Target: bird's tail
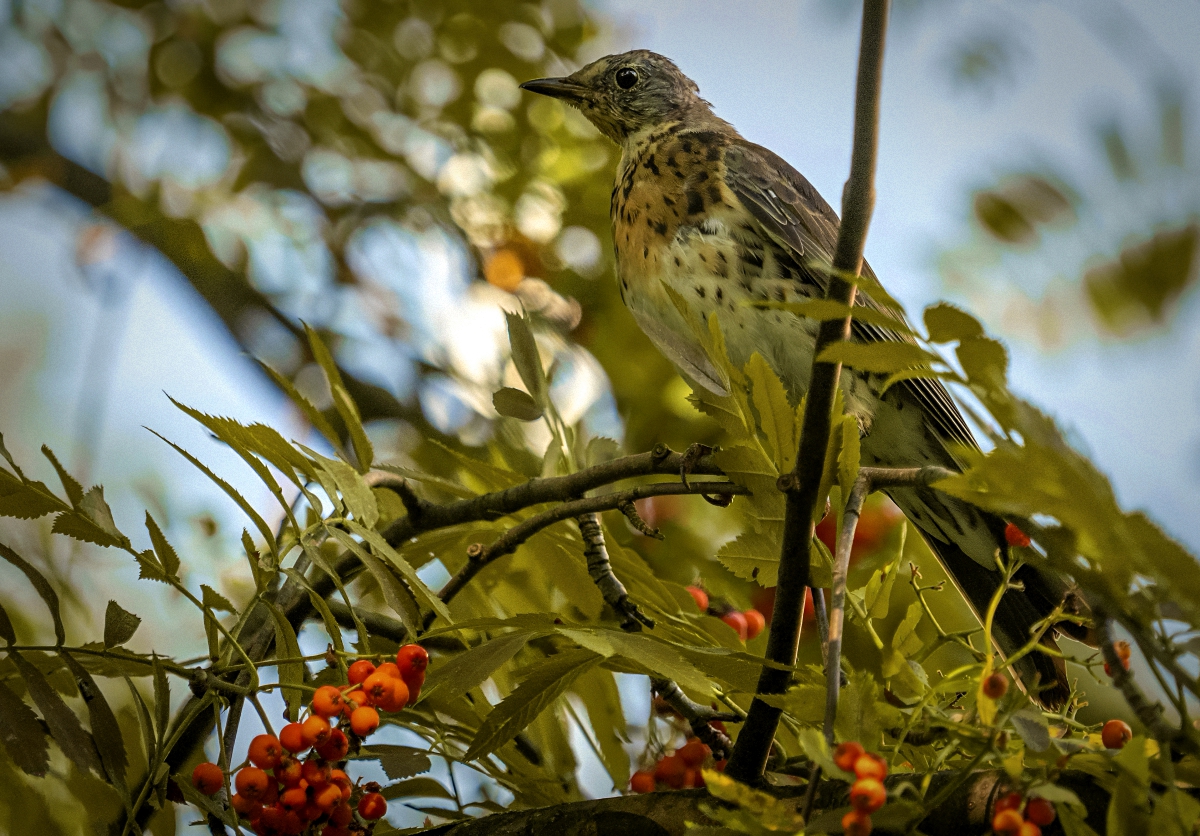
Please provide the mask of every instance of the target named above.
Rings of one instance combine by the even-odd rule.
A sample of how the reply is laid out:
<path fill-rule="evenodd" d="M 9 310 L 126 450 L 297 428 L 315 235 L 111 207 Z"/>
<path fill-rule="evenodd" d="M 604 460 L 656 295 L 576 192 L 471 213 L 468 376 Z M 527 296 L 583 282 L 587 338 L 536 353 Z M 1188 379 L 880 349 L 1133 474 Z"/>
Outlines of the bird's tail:
<path fill-rule="evenodd" d="M 1024 591 L 1011 590 L 1002 596 L 993 620 L 992 638 L 999 651 L 1007 658 L 1030 642 L 1035 624 L 1050 615 L 1067 594 L 1066 585 L 1037 571 L 1033 566 L 1025 565 L 1018 570 L 1014 579 L 1024 585 Z M 928 507 L 914 492 L 897 490 L 892 498 L 914 524 L 981 622 L 1003 577 L 999 569 L 989 569 L 970 556 L 958 544 L 926 530 L 931 527 L 928 513 L 909 513 L 917 505 Z M 1056 709 L 1068 700 L 1070 689 L 1062 656 L 1035 651 L 1017 659 L 1014 667 L 1023 689 L 1038 702 L 1050 709 Z M 1003 534 L 1005 523 L 1000 518 L 968 505 L 974 523 L 986 525 L 998 548 L 1005 548 Z M 1052 627 L 1040 640 L 1041 646 L 1057 654 L 1056 631 Z M 942 496 L 940 505 L 949 499 Z"/>

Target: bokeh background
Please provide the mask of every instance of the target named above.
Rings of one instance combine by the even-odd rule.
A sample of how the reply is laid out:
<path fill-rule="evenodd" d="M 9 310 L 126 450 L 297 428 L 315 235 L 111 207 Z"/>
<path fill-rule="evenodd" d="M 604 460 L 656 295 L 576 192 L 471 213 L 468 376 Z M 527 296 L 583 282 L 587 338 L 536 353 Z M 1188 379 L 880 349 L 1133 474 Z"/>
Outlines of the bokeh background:
<path fill-rule="evenodd" d="M 381 460 L 427 462 L 429 437 L 472 448 L 513 427 L 497 422 L 490 393 L 513 381 L 502 312 L 523 307 L 538 314 L 540 348 L 555 361 L 555 400 L 565 418 L 638 452 L 661 440 L 679 449 L 715 433 L 685 401 L 686 387 L 638 331 L 615 295 L 607 203 L 617 152 L 574 112 L 516 89 L 522 79 L 563 73 L 608 52 L 647 47 L 673 58 L 726 120 L 793 163 L 837 206 L 849 159 L 859 6 L 843 0 L 784 2 L 509 0 L 175 0 L 157 3 L 81 0 L 6 0 L 0 8 L 0 428 L 6 446 L 28 471 L 53 478 L 38 448 L 48 444 L 81 481 L 102 483 L 119 525 L 130 532 L 150 507 L 186 557 L 189 584 L 211 583 L 234 599 L 243 593 L 237 507 L 146 428 L 187 446 L 263 508 L 273 507 L 265 488 L 167 398 L 247 422 L 260 421 L 316 446 L 304 421 L 258 364 L 269 364 L 319 403 L 329 395 L 298 331 L 303 320 L 324 334 L 352 386 Z M 1112 480 L 1123 506 L 1143 509 L 1193 552 L 1200 550 L 1200 303 L 1194 290 L 1200 217 L 1199 5 L 1192 0 L 1024 0 L 1008 3 L 896 0 L 885 69 L 878 199 L 866 255 L 893 295 L 914 312 L 942 297 L 971 309 L 1009 347 L 1011 387 L 1055 416 Z M 97 634 L 109 597 L 146 620 L 132 646 L 188 656 L 204 639 L 171 632 L 176 600 L 140 585 L 125 558 L 51 538 L 47 527 L 3 519 L 0 537 L 54 577 L 78 632 Z M 696 577 L 744 607 L 751 593 L 712 561 L 731 524 L 682 502 L 661 502 L 645 510 L 672 545 L 629 538 L 663 573 L 686 583 Z M 11 613 L 32 609 L 15 569 L 0 565 L 0 598 Z M 581 744 L 580 783 L 595 795 L 611 791 Z M 549 438 L 534 427 L 520 441 L 539 456 Z M 647 716 L 631 689 L 629 716 Z M 422 570 L 437 583 L 437 561 Z"/>

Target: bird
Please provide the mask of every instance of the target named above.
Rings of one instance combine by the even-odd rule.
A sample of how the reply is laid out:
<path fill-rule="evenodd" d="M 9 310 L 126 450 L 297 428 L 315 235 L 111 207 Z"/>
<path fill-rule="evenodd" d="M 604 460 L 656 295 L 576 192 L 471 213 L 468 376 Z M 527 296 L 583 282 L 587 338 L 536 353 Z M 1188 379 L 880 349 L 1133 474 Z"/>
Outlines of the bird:
<path fill-rule="evenodd" d="M 641 329 L 687 380 L 718 395 L 727 395 L 724 378 L 694 326 L 716 313 L 730 362 L 741 368 L 756 352 L 769 364 L 795 404 L 808 390 L 818 322 L 762 303 L 824 298 L 828 277 L 819 264 L 832 262 L 840 222 L 837 214 L 803 175 L 772 151 L 746 140 L 700 96 L 699 89 L 670 59 L 645 49 L 602 57 L 567 76 L 530 80 L 519 86 L 577 108 L 603 135 L 621 147 L 610 209 L 619 293 Z M 881 392 L 884 377 L 850 370 L 840 378 L 846 409 L 860 424 L 862 466 L 887 467 L 939 466 L 961 471 L 952 448 L 978 446 L 958 407 L 940 381 L 926 378 L 905 380 Z M 995 560 L 997 549 L 1005 549 L 1005 519 L 927 487 L 889 490 L 889 495 L 921 534 L 979 618 L 1004 580 Z M 1065 582 L 1026 564 L 1014 575 L 1025 590 L 1003 595 L 993 621 L 992 640 L 1006 657 L 1029 643 L 1034 626 L 1051 614 L 1070 592 Z M 1048 653 L 1033 652 L 1020 657 L 1013 665 L 1023 688 L 1045 707 L 1061 707 L 1071 692 L 1053 628 L 1040 641 Z M 912 336 L 853 318 L 851 339 L 862 342 L 910 341 Z M 859 288 L 855 304 L 903 320 L 903 313 Z M 878 282 L 866 261 L 861 272 Z"/>

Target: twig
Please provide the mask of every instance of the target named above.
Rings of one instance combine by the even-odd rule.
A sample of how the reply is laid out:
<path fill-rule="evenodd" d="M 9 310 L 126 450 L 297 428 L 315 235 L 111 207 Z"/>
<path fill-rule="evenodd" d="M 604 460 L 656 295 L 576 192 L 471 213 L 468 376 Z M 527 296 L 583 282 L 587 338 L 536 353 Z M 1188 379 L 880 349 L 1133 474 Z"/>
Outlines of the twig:
<path fill-rule="evenodd" d="M 840 364 L 819 361 L 823 349 L 850 337 L 851 318 L 822 321 L 818 332 L 794 473 L 800 486 L 787 496 L 775 610 L 766 650 L 766 659 L 792 667 L 796 662 L 805 589 L 810 585 L 809 545 L 813 535 L 819 488 L 830 431 L 833 401 L 840 374 Z M 826 299 L 853 306 L 856 286 L 840 277 L 860 273 L 867 229 L 874 202 L 874 172 L 878 141 L 878 118 L 885 34 L 889 7 L 888 0 L 864 0 L 857 82 L 853 153 L 850 174 L 843 202 L 843 211 Z M 727 769 L 729 776 L 745 783 L 757 783 L 763 774 L 782 710 L 756 698 L 753 702 Z M 764 666 L 757 688 L 759 694 L 778 694 L 786 690 L 792 673 Z"/>
<path fill-rule="evenodd" d="M 613 571 L 603 535 L 599 514 L 594 512 L 580 515 L 576 519 L 584 545 L 584 552 L 589 576 L 600 591 L 603 599 L 622 619 L 621 626 L 623 630 L 633 632 L 640 631 L 643 626 L 653 628 L 654 620 L 641 612 L 635 603 L 631 600 L 625 587 Z M 617 507 L 632 507 L 632 502 Z"/>
<path fill-rule="evenodd" d="M 688 722 L 694 735 L 712 750 L 714 758 L 719 760 L 728 756 L 733 743 L 726 734 L 711 725 L 713 721 L 736 722 L 741 720 L 740 716 L 731 712 L 718 712 L 691 700 L 672 679 L 661 678 L 650 678 L 651 690 L 657 694 Z"/>
<path fill-rule="evenodd" d="M 833 573 L 826 668 L 827 695 L 823 730 L 827 742 L 832 746 L 834 739 L 834 725 L 840 688 L 840 662 L 848 567 L 856 528 L 865 498 L 872 488 L 872 478 L 870 474 L 861 471 L 850 493 L 843 515 L 842 526 L 837 539 Z"/>

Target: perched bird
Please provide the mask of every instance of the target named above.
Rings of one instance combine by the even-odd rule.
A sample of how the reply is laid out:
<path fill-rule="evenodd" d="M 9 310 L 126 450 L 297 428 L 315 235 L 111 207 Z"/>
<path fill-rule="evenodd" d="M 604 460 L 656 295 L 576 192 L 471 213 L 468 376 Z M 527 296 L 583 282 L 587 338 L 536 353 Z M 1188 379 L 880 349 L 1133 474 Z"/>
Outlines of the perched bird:
<path fill-rule="evenodd" d="M 814 263 L 831 262 L 840 220 L 834 211 L 803 176 L 772 151 L 747 141 L 699 95 L 698 87 L 668 59 L 645 49 L 604 57 L 566 77 L 531 80 L 520 86 L 574 106 L 622 150 L 611 200 L 611 219 L 621 297 L 642 329 L 688 380 L 717 394 L 726 394 L 721 375 L 684 315 L 702 324 L 715 311 L 731 362 L 741 367 L 756 351 L 769 363 L 796 403 L 808 388 L 818 322 L 778 309 L 747 304 L 760 300 L 794 301 L 824 296 L 828 276 Z M 849 370 L 840 378 L 847 408 L 860 422 L 862 465 L 905 467 L 931 465 L 960 469 L 947 447 L 954 444 L 976 445 L 971 432 L 942 383 L 928 379 L 907 380 L 878 395 L 884 377 Z M 1004 520 L 931 489 L 903 489 L 889 493 L 930 546 L 977 614 L 985 612 L 1001 580 L 993 554 L 1004 547 Z M 1025 566 L 1017 573 L 1025 592 L 1004 595 L 994 621 L 994 639 L 1003 653 L 1010 654 L 1030 641 L 1031 628 L 1062 601 L 1066 586 Z M 1023 685 L 1045 705 L 1058 706 L 1070 693 L 1062 658 L 1033 652 L 1016 664 Z M 905 336 L 854 318 L 852 338 L 861 341 L 906 340 Z M 860 287 L 856 304 L 881 309 Z M 668 296 L 667 287 L 687 302 L 685 312 Z M 1056 646 L 1050 633 L 1042 640 L 1048 649 Z"/>

